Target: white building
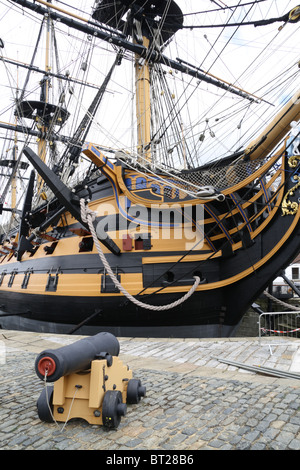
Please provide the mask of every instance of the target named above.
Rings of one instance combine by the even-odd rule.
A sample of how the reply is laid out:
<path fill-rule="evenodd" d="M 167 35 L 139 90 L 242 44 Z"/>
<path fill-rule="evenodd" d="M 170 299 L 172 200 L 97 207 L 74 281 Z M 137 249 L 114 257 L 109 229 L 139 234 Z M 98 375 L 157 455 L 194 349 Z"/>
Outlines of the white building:
<path fill-rule="evenodd" d="M 284 272 L 286 277 L 294 284 L 300 289 L 300 253 L 291 264 L 286 268 Z M 283 278 L 279 276 L 274 280 L 273 285 L 273 295 L 280 297 L 284 297 L 292 295 L 297 297 L 296 293 L 292 290 L 290 286 L 285 282 Z"/>

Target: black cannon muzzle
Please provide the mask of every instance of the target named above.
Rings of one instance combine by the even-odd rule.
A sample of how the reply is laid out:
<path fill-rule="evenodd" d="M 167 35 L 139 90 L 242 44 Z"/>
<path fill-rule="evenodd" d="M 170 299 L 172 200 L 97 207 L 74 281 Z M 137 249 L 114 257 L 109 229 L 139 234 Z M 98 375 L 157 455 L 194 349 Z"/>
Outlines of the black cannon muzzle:
<path fill-rule="evenodd" d="M 118 356 L 120 348 L 119 342 L 115 336 L 107 332 L 102 332 L 96 335 L 82 339 L 70 345 L 55 349 L 49 349 L 40 353 L 36 359 L 35 364 L 36 373 L 39 378 L 48 382 L 54 382 L 63 376 L 89 369 L 93 360 L 98 356 L 105 357 L 105 355 Z"/>

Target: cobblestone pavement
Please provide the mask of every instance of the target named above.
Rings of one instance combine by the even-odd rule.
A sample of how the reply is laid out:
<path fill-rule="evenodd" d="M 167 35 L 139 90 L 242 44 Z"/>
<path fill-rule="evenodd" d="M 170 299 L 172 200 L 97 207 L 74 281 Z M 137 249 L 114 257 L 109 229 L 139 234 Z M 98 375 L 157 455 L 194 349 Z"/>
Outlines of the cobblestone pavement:
<path fill-rule="evenodd" d="M 145 450 L 179 451 L 214 450 L 300 450 L 300 381 L 295 379 L 276 378 L 250 372 L 218 362 L 212 355 L 249 364 L 263 365 L 284 370 L 299 370 L 299 342 L 274 346 L 271 354 L 268 347 L 259 345 L 257 339 L 207 340 L 171 340 L 123 338 L 119 339 L 121 348 L 119 357 L 130 366 L 134 374 L 147 388 L 147 395 L 137 405 L 128 405 L 126 417 L 122 417 L 119 428 L 112 430 L 89 424 L 79 419 L 70 420 L 63 429 L 63 423 L 42 423 L 37 416 L 36 402 L 44 385 L 37 377 L 34 370 L 34 362 L 37 354 L 47 347 L 56 348 L 74 341 L 79 337 L 58 336 L 4 331 L 0 335 L 0 430 L 0 450 L 124 450 L 128 451 Z"/>

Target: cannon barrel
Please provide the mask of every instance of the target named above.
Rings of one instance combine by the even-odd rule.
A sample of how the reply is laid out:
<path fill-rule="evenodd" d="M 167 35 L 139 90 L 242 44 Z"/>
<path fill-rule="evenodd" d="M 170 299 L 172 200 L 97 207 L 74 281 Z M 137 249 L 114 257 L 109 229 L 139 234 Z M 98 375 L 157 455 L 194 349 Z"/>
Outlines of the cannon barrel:
<path fill-rule="evenodd" d="M 118 356 L 120 348 L 117 338 L 113 335 L 107 332 L 102 332 L 94 336 L 84 338 L 70 345 L 55 349 L 48 349 L 41 352 L 36 359 L 35 364 L 36 375 L 42 380 L 46 379 L 47 382 L 54 382 L 63 376 L 89 369 L 92 361 L 100 355 L 105 357 L 105 355 Z"/>

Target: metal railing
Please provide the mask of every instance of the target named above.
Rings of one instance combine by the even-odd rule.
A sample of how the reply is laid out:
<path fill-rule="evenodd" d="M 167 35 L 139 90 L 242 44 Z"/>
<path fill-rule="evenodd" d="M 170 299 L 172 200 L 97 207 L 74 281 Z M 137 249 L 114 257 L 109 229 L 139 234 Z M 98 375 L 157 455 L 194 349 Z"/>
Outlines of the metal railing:
<path fill-rule="evenodd" d="M 296 339 L 300 339 L 300 311 L 286 311 L 284 312 L 266 312 L 259 315 L 259 341 L 260 345 L 268 345 L 272 355 L 272 346 L 286 344 L 287 340 L 291 342 Z"/>

